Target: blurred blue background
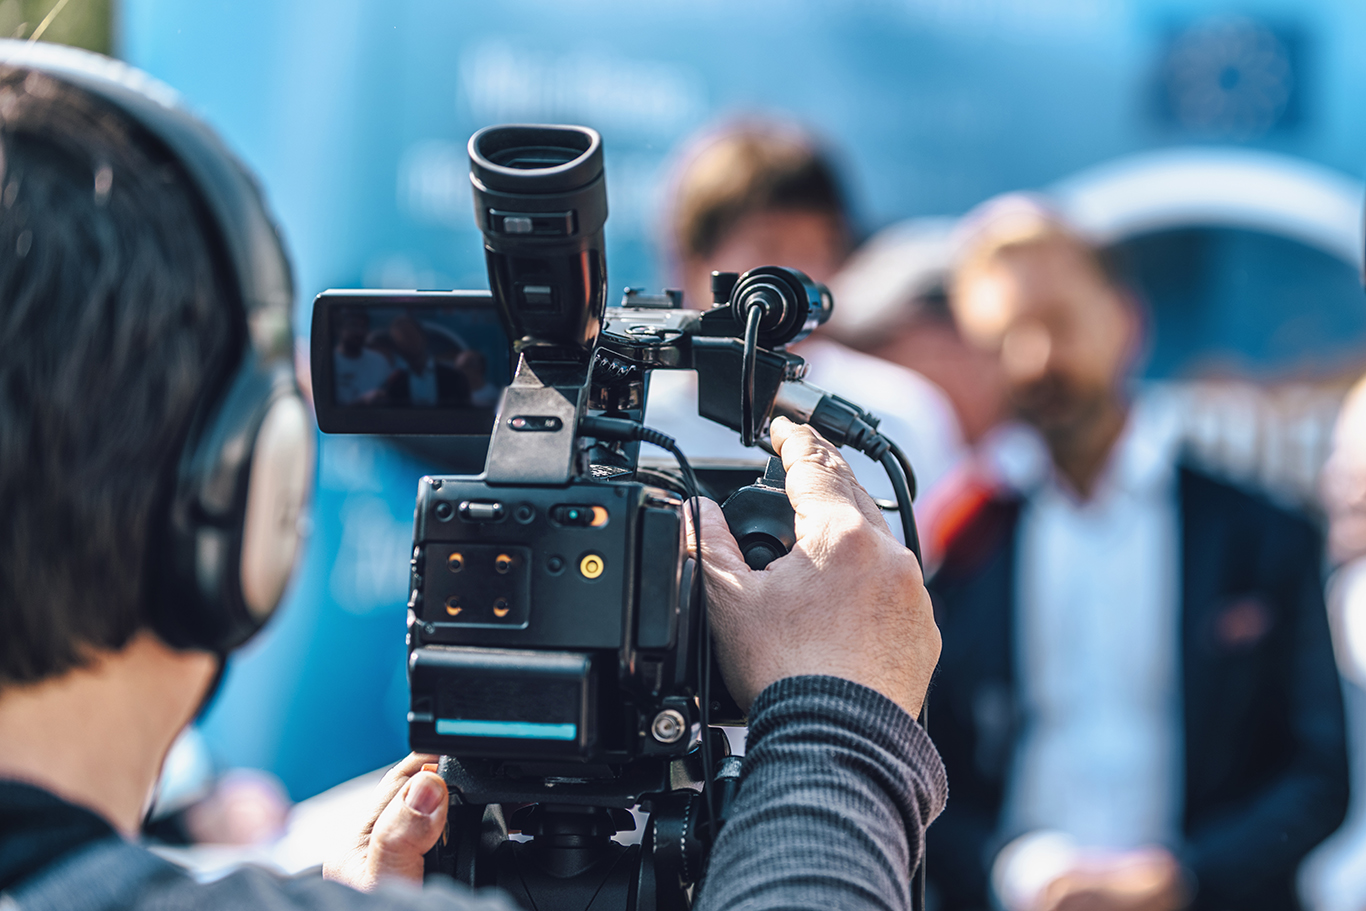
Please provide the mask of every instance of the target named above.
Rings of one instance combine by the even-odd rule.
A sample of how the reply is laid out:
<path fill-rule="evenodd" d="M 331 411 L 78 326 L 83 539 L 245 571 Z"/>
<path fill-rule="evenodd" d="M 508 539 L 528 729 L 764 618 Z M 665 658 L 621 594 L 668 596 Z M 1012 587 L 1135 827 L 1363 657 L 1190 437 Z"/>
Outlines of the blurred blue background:
<path fill-rule="evenodd" d="M 313 295 L 326 287 L 486 287 L 481 246 L 471 215 L 464 142 L 475 129 L 499 121 L 580 122 L 601 130 L 606 148 L 611 214 L 607 227 L 611 284 L 658 287 L 670 279 L 658 232 L 671 154 L 690 132 L 728 113 L 782 112 L 813 125 L 838 149 L 863 232 L 912 217 L 960 214 L 997 191 L 1048 186 L 1115 159 L 1175 147 L 1258 150 L 1317 164 L 1350 190 L 1366 171 L 1366 5 L 1357 0 L 856 0 L 697 0 L 684 4 L 644 4 L 622 0 L 439 2 L 435 0 L 125 0 L 116 7 L 113 52 L 178 88 L 260 175 L 295 257 L 301 333 Z M 222 765 L 269 768 L 298 800 L 405 753 L 404 602 L 413 492 L 420 473 L 435 469 L 372 438 L 322 439 L 313 538 L 283 614 L 234 664 L 202 730 Z M 1270 376 L 1348 369 L 1366 347 L 1366 318 L 1354 258 L 1266 230 L 1218 226 L 1154 229 L 1130 241 L 1155 318 L 1150 374 L 1173 377 L 1215 362 Z"/>

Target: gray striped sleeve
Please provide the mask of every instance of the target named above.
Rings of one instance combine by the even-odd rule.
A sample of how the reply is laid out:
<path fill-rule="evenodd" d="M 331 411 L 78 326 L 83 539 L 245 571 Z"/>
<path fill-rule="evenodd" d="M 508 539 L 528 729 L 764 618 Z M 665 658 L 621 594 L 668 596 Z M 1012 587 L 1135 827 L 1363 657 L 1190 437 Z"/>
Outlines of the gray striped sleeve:
<path fill-rule="evenodd" d="M 909 909 L 910 876 L 923 848 L 924 829 L 943 808 L 948 791 L 944 766 L 924 730 L 906 712 L 876 691 L 839 678 L 807 676 L 780 680 L 761 693 L 751 708 L 749 736 L 738 795 L 712 854 L 698 904 L 699 911 L 777 909 Z"/>

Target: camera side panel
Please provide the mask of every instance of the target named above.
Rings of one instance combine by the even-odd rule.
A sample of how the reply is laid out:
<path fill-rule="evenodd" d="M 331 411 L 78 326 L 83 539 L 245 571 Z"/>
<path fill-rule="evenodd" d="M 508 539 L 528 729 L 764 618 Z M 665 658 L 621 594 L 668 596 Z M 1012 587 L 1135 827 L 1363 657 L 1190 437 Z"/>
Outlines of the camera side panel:
<path fill-rule="evenodd" d="M 414 572 L 412 607 L 420 623 L 419 636 L 424 644 L 579 650 L 620 650 L 629 621 L 635 588 L 637 524 L 643 494 L 640 485 L 583 483 L 561 488 L 491 486 L 476 478 L 427 478 L 419 492 L 414 544 L 421 557 L 421 572 Z"/>

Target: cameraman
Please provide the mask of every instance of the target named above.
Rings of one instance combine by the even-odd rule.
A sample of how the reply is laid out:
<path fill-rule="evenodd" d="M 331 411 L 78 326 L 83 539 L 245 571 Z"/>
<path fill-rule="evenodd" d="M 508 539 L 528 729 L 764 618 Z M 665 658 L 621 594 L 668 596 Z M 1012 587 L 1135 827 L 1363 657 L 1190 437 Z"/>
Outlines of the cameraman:
<path fill-rule="evenodd" d="M 354 854 L 328 867 L 328 877 L 377 893 L 370 897 L 315 876 L 284 879 L 251 867 L 204 885 L 132 844 L 167 749 L 211 693 L 226 652 L 167 644 L 190 600 L 165 597 L 175 550 L 167 547 L 188 444 L 200 435 L 203 406 L 257 349 L 261 327 L 288 314 L 247 308 L 224 265 L 224 237 L 232 231 L 198 198 L 189 167 L 128 114 L 82 88 L 25 64 L 29 54 L 56 56 L 126 90 L 149 86 L 162 105 L 170 92 L 142 75 L 92 55 L 1 45 L 0 114 L 0 538 L 0 909 L 25 911 L 112 908 L 511 908 L 508 898 L 435 885 L 419 893 L 423 856 L 445 828 L 446 785 L 411 756 L 386 777 L 375 814 L 362 830 Z M 778 421 L 772 435 L 786 465 L 798 540 L 794 552 L 760 573 L 747 569 L 716 505 L 705 505 L 703 543 L 718 644 L 731 692 L 751 710 L 750 745 L 734 810 L 715 847 L 699 901 L 702 907 L 905 907 L 925 827 L 944 805 L 943 765 L 913 716 L 923 702 L 940 644 L 916 561 L 898 545 L 836 451 L 809 429 Z M 262 551 L 263 528 L 250 518 L 252 490 L 304 464 L 263 458 L 259 439 L 247 488 L 240 579 L 247 604 L 279 600 L 269 561 L 292 558 L 293 541 Z M 266 523 L 293 518 L 271 501 Z"/>

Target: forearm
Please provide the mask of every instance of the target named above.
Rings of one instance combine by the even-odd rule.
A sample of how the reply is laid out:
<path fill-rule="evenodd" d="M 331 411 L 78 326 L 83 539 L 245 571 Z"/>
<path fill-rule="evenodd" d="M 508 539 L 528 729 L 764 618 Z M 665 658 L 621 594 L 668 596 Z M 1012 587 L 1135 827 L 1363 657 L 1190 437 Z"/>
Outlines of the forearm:
<path fill-rule="evenodd" d="M 910 876 L 922 853 L 925 826 L 941 811 L 948 791 L 943 766 L 931 742 L 913 718 L 875 691 L 833 677 L 796 677 L 777 682 L 762 693 L 752 707 L 749 739 L 739 792 L 712 854 L 698 909 L 901 909 L 910 907 Z"/>

